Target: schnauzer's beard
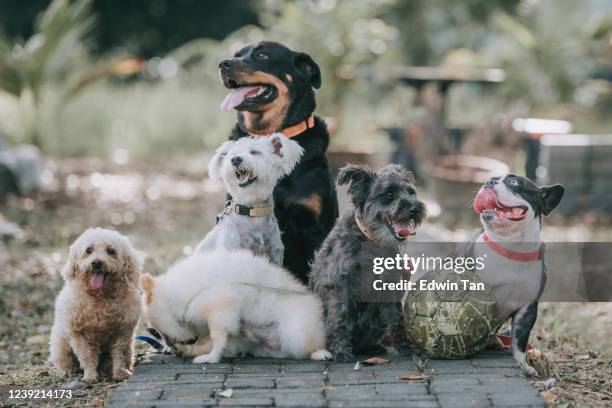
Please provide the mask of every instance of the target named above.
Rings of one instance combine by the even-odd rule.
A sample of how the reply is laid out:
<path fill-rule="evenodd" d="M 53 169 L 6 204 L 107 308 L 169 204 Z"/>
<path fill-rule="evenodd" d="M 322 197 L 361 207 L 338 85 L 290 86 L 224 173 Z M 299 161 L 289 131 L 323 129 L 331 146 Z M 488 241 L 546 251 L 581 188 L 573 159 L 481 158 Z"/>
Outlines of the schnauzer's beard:
<path fill-rule="evenodd" d="M 426 210 L 424 204 L 419 201 L 412 204 L 403 200 L 395 200 L 391 205 L 383 205 L 374 200 L 366 202 L 361 217 L 364 224 L 372 234 L 372 240 L 382 246 L 394 247 L 404 244 L 409 237 L 404 240 L 397 239 L 390 227 L 388 222 L 396 222 L 411 226 L 412 233 L 420 225 L 426 214 Z M 414 204 L 419 207 L 417 213 L 411 213 Z"/>
<path fill-rule="evenodd" d="M 234 166 L 229 163 L 224 163 L 223 180 L 227 190 L 231 195 L 234 201 L 240 204 L 247 205 L 270 204 L 272 201 L 273 190 L 279 177 L 279 170 L 271 165 L 266 166 L 265 164 L 249 160 L 244 162 L 238 167 Z M 240 186 L 240 182 L 236 175 L 239 170 L 246 171 L 255 179 L 246 186 Z"/>

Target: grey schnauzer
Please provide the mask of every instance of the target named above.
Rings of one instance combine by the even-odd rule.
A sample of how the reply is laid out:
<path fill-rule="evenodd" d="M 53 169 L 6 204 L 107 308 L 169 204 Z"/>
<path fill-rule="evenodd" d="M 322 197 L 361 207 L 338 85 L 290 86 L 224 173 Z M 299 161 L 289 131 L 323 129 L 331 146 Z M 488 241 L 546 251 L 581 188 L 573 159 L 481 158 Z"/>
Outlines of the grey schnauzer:
<path fill-rule="evenodd" d="M 393 248 L 393 252 L 401 251 L 403 241 L 414 232 L 426 215 L 425 205 L 417 199 L 413 174 L 399 165 L 391 164 L 376 172 L 364 165 L 348 165 L 340 170 L 337 182 L 342 185 L 349 183 L 349 193 L 354 209 L 340 218 L 316 255 L 312 267 L 310 278 L 311 287 L 321 297 L 324 307 L 328 347 L 336 360 L 346 362 L 354 361 L 354 353 L 365 353 L 380 352 L 385 338 L 393 341 L 393 345 L 398 352 L 404 354 L 408 352 L 400 302 L 368 303 L 361 300 L 360 272 L 360 254 L 363 244 L 370 242 L 379 247 Z"/>
<path fill-rule="evenodd" d="M 282 266 L 284 249 L 281 239 L 281 233 L 274 213 L 272 193 L 278 180 L 292 171 L 303 153 L 303 148 L 296 142 L 289 139 L 283 135 L 278 133 L 265 137 L 247 137 L 223 143 L 217 150 L 209 164 L 209 177 L 214 180 L 221 178 L 232 198 L 218 218 L 217 224 L 198 245 L 193 253 L 199 253 L 218 248 L 233 249 L 247 249 L 260 256 L 265 256 L 271 263 Z"/>

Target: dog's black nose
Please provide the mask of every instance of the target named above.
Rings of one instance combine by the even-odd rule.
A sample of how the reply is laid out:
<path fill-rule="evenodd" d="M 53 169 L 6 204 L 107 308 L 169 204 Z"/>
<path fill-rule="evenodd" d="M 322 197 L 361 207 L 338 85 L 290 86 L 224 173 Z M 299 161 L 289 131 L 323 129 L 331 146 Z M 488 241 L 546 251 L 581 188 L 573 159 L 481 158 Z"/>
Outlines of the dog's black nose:
<path fill-rule="evenodd" d="M 232 165 L 235 166 L 239 166 L 243 161 L 243 159 L 239 156 L 234 156 L 236 157 L 232 157 L 231 162 Z"/>
<path fill-rule="evenodd" d="M 232 63 L 232 61 L 228 59 L 224 59 L 226 60 L 222 60 L 219 64 L 219 69 L 226 69 L 231 67 Z"/>
<path fill-rule="evenodd" d="M 94 260 L 91 265 L 94 270 L 98 270 L 102 268 L 103 264 L 103 262 L 99 260 Z"/>
<path fill-rule="evenodd" d="M 497 180 L 491 179 L 487 181 L 486 181 L 484 185 L 485 188 L 491 188 L 497 184 Z"/>

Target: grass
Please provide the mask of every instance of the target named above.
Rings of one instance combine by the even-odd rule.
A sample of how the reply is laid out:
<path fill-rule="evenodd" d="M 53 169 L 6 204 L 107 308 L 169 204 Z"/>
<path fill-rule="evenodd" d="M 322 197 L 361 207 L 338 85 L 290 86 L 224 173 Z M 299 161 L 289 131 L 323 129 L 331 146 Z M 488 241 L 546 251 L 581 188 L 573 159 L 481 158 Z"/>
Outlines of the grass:
<path fill-rule="evenodd" d="M 7 224 L 0 221 L 0 266 L 0 377 L 0 406 L 49 406 L 94 407 L 103 405 L 116 383 L 101 383 L 69 400 L 48 400 L 37 402 L 6 399 L 8 389 L 23 388 L 56 389 L 67 380 L 57 378 L 47 364 L 49 331 L 53 320 L 53 301 L 62 284 L 59 271 L 66 259 L 68 244 L 89 225 L 115 228 L 130 237 L 135 246 L 148 254 L 144 270 L 157 275 L 178 258 L 188 253 L 211 227 L 215 216 L 223 204 L 223 187 L 203 180 L 207 156 L 168 161 L 163 165 L 117 164 L 96 159 L 48 161 L 47 168 L 52 170 L 48 189 L 33 198 L 12 198 L 0 208 L 3 219 L 18 226 L 19 232 L 10 234 L 4 232 Z M 553 406 L 607 406 L 612 396 L 611 337 L 611 304 L 552 303 L 542 305 L 539 319 L 530 340 L 552 365 L 552 372 L 556 382 L 552 387 L 541 391 Z"/>

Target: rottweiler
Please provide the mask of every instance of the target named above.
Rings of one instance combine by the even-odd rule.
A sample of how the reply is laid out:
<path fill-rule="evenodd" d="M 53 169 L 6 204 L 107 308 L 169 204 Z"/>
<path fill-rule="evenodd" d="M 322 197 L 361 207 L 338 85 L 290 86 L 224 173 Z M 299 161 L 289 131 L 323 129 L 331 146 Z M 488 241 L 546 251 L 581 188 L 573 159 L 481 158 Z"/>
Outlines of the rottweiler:
<path fill-rule="evenodd" d="M 314 254 L 333 227 L 338 216 L 337 196 L 334 182 L 326 155 L 329 142 L 329 135 L 325 122 L 320 118 L 313 115 L 316 106 L 314 89 L 321 87 L 321 75 L 319 67 L 308 54 L 294 51 L 279 43 L 265 41 L 243 47 L 230 58 L 221 61 L 219 65 L 220 75 L 224 85 L 230 92 L 221 106 L 224 111 L 237 110 L 237 123 L 231 132 L 230 141 L 247 136 L 262 136 L 277 132 L 281 132 L 299 143 L 305 149 L 301 160 L 291 173 L 280 180 L 274 190 L 275 213 L 281 230 L 284 247 L 284 266 L 303 282 L 307 283 L 309 266 Z"/>

